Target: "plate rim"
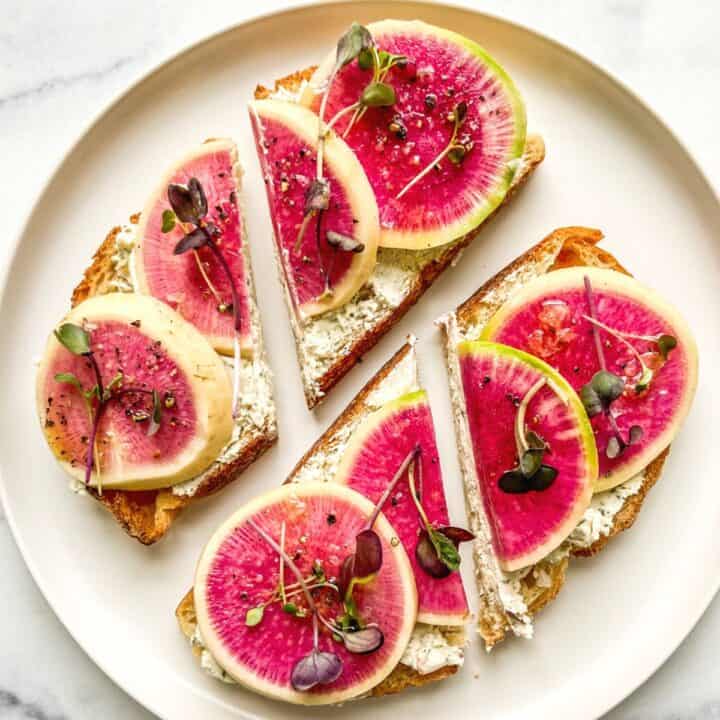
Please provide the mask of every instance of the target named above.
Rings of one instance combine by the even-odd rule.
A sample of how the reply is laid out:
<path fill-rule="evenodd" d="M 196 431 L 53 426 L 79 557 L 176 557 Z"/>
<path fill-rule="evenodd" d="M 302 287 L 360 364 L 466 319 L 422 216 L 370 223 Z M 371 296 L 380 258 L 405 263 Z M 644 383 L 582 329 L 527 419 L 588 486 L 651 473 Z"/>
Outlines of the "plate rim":
<path fill-rule="evenodd" d="M 292 5 L 260 13 L 254 13 L 249 17 L 207 34 L 174 50 L 145 70 L 140 70 L 134 78 L 100 107 L 80 129 L 74 139 L 60 154 L 54 166 L 40 185 L 36 195 L 10 245 L 6 263 L 0 269 L 0 315 L 5 305 L 9 274 L 43 196 L 80 145 L 127 97 L 170 65 L 234 32 L 271 20 L 276 17 L 303 13 L 324 6 L 361 6 L 374 0 L 291 0 Z M 635 89 L 599 62 L 587 56 L 571 45 L 518 21 L 453 0 L 387 0 L 388 5 L 426 6 L 479 16 L 521 32 L 550 45 L 568 57 L 589 67 L 645 113 L 674 143 L 714 199 L 720 210 L 720 188 L 716 187 L 698 160 L 678 134 Z M 592 710 L 600 718 L 621 703 L 658 671 L 694 629 L 720 590 L 720 575 L 707 585 L 704 593 L 694 594 L 692 605 L 686 615 L 690 622 L 663 634 L 664 639 L 654 660 L 629 677 L 618 697 L 596 703 Z M 0 457 L 0 502 L 14 541 L 33 580 L 56 618 L 89 659 L 119 688 L 142 707 L 163 720 L 169 720 L 163 709 L 156 706 L 155 701 L 137 696 L 83 642 L 79 640 L 49 596 L 35 564 L 29 557 L 22 534 L 9 505 L 2 461 Z M 259 716 L 235 705 L 240 717 L 250 720 L 262 720 Z"/>

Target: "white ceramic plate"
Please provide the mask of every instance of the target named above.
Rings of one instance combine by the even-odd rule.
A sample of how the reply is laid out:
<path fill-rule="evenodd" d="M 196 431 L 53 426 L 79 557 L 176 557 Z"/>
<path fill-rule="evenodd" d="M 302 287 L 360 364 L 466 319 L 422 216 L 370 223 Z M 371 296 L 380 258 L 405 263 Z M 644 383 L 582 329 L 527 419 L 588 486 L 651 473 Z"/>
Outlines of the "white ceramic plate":
<path fill-rule="evenodd" d="M 702 352 L 701 381 L 693 411 L 674 448 L 660 485 L 653 491 L 635 527 L 595 560 L 573 562 L 565 591 L 539 619 L 534 642 L 508 641 L 489 657 L 473 640 L 464 669 L 449 681 L 387 699 L 313 711 L 315 717 L 396 718 L 468 717 L 468 710 L 484 718 L 593 718 L 617 703 L 653 672 L 691 629 L 717 589 L 720 576 L 720 484 L 708 456 L 718 442 L 714 367 L 720 354 L 717 279 L 720 275 L 720 212 L 716 198 L 694 163 L 662 123 L 622 86 L 581 57 L 523 28 L 469 11 L 433 5 L 357 2 L 304 8 L 245 24 L 193 47 L 146 78 L 111 107 L 75 146 L 36 205 L 9 270 L 0 317 L 5 389 L 0 399 L 3 500 L 19 546 L 42 592 L 75 638 L 106 672 L 140 702 L 164 718 L 302 717 L 306 713 L 212 681 L 199 670 L 176 626 L 173 609 L 191 583 L 196 557 L 213 528 L 243 501 L 280 483 L 295 461 L 412 330 L 420 336 L 420 363 L 438 423 L 439 442 L 453 517 L 462 523 L 463 507 L 442 355 L 433 320 L 473 292 L 488 276 L 556 226 L 580 223 L 604 229 L 608 247 L 644 281 L 667 293 L 691 322 Z M 245 108 L 254 86 L 319 60 L 353 18 L 366 22 L 390 15 L 424 19 L 462 32 L 484 44 L 508 69 L 526 98 L 530 129 L 544 134 L 549 154 L 536 177 L 420 302 L 312 416 L 305 410 L 291 338 L 270 249 L 271 230 Z M 107 230 L 140 208 L 161 171 L 190 146 L 210 136 L 235 136 L 247 167 L 247 201 L 254 267 L 269 352 L 276 375 L 281 437 L 279 444 L 225 491 L 185 513 L 163 542 L 148 549 L 128 538 L 100 506 L 72 495 L 40 436 L 33 404 L 33 360 L 68 303 L 69 293 Z M 470 562 L 465 563 L 468 586 L 472 593 Z"/>

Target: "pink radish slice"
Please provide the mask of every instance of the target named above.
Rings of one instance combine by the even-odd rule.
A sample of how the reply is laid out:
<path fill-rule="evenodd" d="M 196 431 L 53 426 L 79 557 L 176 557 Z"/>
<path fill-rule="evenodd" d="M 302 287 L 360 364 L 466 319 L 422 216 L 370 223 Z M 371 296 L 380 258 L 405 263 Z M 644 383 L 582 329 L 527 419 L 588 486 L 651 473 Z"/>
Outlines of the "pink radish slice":
<path fill-rule="evenodd" d="M 247 612 L 270 599 L 279 582 L 279 557 L 250 524 L 255 523 L 279 544 L 285 522 L 285 549 L 304 575 L 311 576 L 314 560 L 319 560 L 328 578 L 337 577 L 341 563 L 355 548 L 355 536 L 365 527 L 373 506 L 358 493 L 331 483 L 310 483 L 297 485 L 290 484 L 251 501 L 229 518 L 210 540 L 201 557 L 196 574 L 194 597 L 202 639 L 222 667 L 236 680 L 265 695 L 290 702 L 315 705 L 340 702 L 370 690 L 388 675 L 400 659 L 416 620 L 417 602 L 412 572 L 403 547 L 392 544 L 393 530 L 381 514 L 374 527 L 382 542 L 383 564 L 375 579 L 353 592 L 362 618 L 379 624 L 385 639 L 383 646 L 371 654 L 352 654 L 332 638 L 326 626 L 321 626 L 319 650 L 338 654 L 344 667 L 338 680 L 301 693 L 293 688 L 290 681 L 293 665 L 314 647 L 311 617 L 300 618 L 283 611 L 280 603 L 274 602 L 264 607 L 262 621 L 251 627 L 246 622 Z M 315 592 L 315 600 L 327 620 L 343 612 L 335 591 L 325 590 Z M 291 597 L 298 607 L 307 608 L 302 593 Z M 285 583 L 291 585 L 296 579 L 285 565 Z"/>
<path fill-rule="evenodd" d="M 219 261 L 207 247 L 179 255 L 173 255 L 174 246 L 192 226 L 179 223 L 169 232 L 163 232 L 163 213 L 171 209 L 167 196 L 167 188 L 170 183 L 186 185 L 193 176 L 200 181 L 208 200 L 208 213 L 205 220 L 215 225 L 222 232 L 216 241 L 231 270 L 239 296 L 241 329 L 240 341 L 243 355 L 253 354 L 245 260 L 243 255 L 244 225 L 238 198 L 239 191 L 237 149 L 230 140 L 213 140 L 204 144 L 185 157 L 165 176 L 142 212 L 137 232 L 138 243 L 135 253 L 135 271 L 140 291 L 154 296 L 168 304 L 202 332 L 218 352 L 232 355 L 234 333 L 230 282 Z"/>

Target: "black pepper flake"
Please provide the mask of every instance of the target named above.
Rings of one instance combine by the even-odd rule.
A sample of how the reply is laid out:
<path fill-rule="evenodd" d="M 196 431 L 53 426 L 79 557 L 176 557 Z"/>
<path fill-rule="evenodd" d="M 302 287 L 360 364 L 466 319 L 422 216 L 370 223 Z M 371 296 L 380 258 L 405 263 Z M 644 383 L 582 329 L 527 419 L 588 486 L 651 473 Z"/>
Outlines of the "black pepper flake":
<path fill-rule="evenodd" d="M 133 327 L 140 328 L 141 326 L 141 320 L 138 319 L 130 322 L 130 325 L 135 326 Z M 116 345 L 115 349 L 115 353 L 119 355 L 119 349 Z"/>
<path fill-rule="evenodd" d="M 491 382 L 491 380 L 490 376 L 486 375 L 483 377 L 482 384 L 485 385 L 486 385 Z"/>
<path fill-rule="evenodd" d="M 333 513 L 329 513 L 327 516 L 326 521 L 327 519 L 327 524 L 331 526 L 331 525 L 335 524 L 337 520 L 335 515 Z"/>
<path fill-rule="evenodd" d="M 436 94 L 432 93 L 428 93 L 424 98 L 424 102 L 426 109 L 431 110 L 435 108 L 437 104 L 437 98 Z"/>

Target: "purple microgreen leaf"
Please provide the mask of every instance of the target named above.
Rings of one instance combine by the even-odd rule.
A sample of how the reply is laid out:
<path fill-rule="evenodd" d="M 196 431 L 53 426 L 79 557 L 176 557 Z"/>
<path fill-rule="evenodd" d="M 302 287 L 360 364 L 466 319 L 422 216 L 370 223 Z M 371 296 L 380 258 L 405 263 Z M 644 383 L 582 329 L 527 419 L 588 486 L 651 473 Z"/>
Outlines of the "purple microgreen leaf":
<path fill-rule="evenodd" d="M 89 335 L 81 326 L 71 323 L 65 323 L 54 331 L 55 336 L 60 343 L 74 355 L 87 355 L 90 351 L 90 340 Z"/>
<path fill-rule="evenodd" d="M 199 219 L 196 214 L 193 202 L 193 197 L 188 187 L 178 184 L 171 183 L 168 187 L 167 194 L 168 200 L 176 216 L 181 222 L 196 223 Z"/>
<path fill-rule="evenodd" d="M 342 661 L 335 653 L 327 652 L 321 652 L 314 648 L 310 653 L 296 662 L 291 672 L 291 683 L 294 689 L 301 692 L 307 691 L 319 684 L 324 685 L 334 682 L 342 674 Z"/>
<path fill-rule="evenodd" d="M 528 492 L 531 488 L 530 487 L 529 479 L 518 469 L 515 469 L 504 472 L 498 481 L 498 486 L 503 492 L 511 494 L 520 494 Z"/>
<path fill-rule="evenodd" d="M 151 421 L 147 432 L 147 436 L 154 436 L 160 428 L 162 413 L 162 405 L 158 391 L 153 388 L 152 393 L 153 408 L 152 410 Z"/>
<path fill-rule="evenodd" d="M 639 425 L 632 425 L 629 430 L 629 440 L 628 444 L 631 445 L 638 443 L 642 438 L 644 434 L 643 428 Z"/>
<path fill-rule="evenodd" d="M 677 340 L 674 336 L 667 334 L 661 334 L 657 340 L 658 349 L 664 361 L 667 360 L 669 354 L 677 345 Z"/>
<path fill-rule="evenodd" d="M 185 235 L 176 245 L 172 254 L 179 255 L 192 250 L 196 250 L 204 246 L 208 243 L 208 236 L 202 228 L 196 228 Z"/>
<path fill-rule="evenodd" d="M 384 636 L 382 632 L 378 627 L 372 626 L 367 627 L 353 632 L 342 632 L 340 636 L 345 647 L 350 653 L 357 654 L 369 654 L 378 650 L 384 644 Z"/>
<path fill-rule="evenodd" d="M 333 231 L 328 231 L 326 234 L 326 239 L 329 245 L 336 247 L 344 251 L 349 252 L 358 253 L 362 252 L 365 248 L 364 244 L 352 237 Z"/>
<path fill-rule="evenodd" d="M 162 214 L 162 222 L 161 229 L 162 233 L 166 233 L 170 232 L 175 228 L 177 220 L 175 213 L 170 209 L 165 209 Z"/>
<path fill-rule="evenodd" d="M 256 607 L 251 608 L 246 612 L 245 621 L 246 626 L 251 627 L 257 626 L 261 622 L 263 618 L 264 612 L 264 606 L 261 605 Z"/>
<path fill-rule="evenodd" d="M 188 188 L 191 198 L 195 215 L 198 221 L 207 215 L 208 207 L 207 199 L 203 188 L 200 182 L 197 178 L 193 177 L 188 181 Z"/>
<path fill-rule="evenodd" d="M 308 187 L 305 194 L 305 202 L 304 211 L 305 215 L 315 212 L 326 210 L 329 208 L 330 190 L 330 184 L 325 178 L 315 178 Z"/>
<path fill-rule="evenodd" d="M 438 529 L 446 536 L 457 546 L 463 542 L 468 542 L 474 539 L 475 535 L 467 529 L 453 526 L 445 526 Z"/>
<path fill-rule="evenodd" d="M 382 551 L 382 546 L 379 536 L 371 529 L 367 529 L 360 532 L 356 537 L 356 548 L 355 552 L 352 573 L 354 578 L 360 580 L 371 577 L 379 571 L 382 565 L 383 552 Z"/>

